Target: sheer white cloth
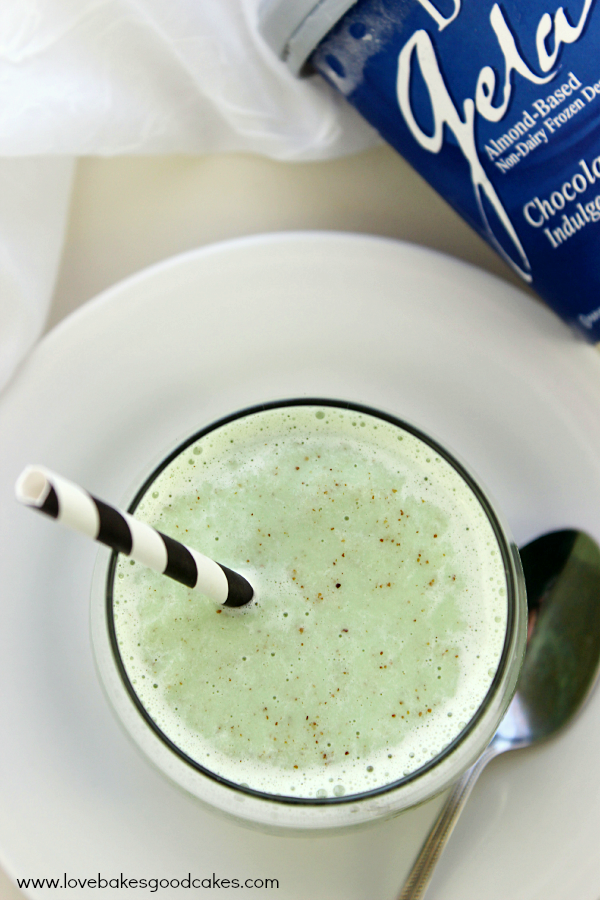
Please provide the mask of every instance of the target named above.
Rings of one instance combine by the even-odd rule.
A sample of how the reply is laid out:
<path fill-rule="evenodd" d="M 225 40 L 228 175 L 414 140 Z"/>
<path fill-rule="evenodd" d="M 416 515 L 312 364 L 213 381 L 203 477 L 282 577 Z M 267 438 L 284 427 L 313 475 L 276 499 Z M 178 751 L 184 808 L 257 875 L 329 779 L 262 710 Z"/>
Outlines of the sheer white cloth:
<path fill-rule="evenodd" d="M 82 155 L 238 152 L 254 152 L 285 161 L 329 158 L 361 150 L 378 142 L 373 130 L 320 77 L 299 80 L 293 77 L 264 44 L 256 28 L 258 0 L 2 0 L 0 14 L 0 387 L 6 383 L 18 362 L 41 333 L 49 305 L 64 237 L 74 159 Z"/>

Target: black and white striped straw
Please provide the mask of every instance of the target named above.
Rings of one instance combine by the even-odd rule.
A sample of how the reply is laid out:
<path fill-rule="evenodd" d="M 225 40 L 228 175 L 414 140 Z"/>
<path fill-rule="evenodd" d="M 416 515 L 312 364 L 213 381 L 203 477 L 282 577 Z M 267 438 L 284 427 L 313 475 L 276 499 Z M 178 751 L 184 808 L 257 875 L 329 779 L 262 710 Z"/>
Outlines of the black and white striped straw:
<path fill-rule="evenodd" d="M 146 566 L 206 595 L 219 604 L 228 607 L 237 607 L 247 604 L 253 597 L 253 588 L 244 577 L 129 515 L 99 500 L 77 485 L 41 466 L 25 467 L 14 487 L 19 501 L 100 542 Z"/>

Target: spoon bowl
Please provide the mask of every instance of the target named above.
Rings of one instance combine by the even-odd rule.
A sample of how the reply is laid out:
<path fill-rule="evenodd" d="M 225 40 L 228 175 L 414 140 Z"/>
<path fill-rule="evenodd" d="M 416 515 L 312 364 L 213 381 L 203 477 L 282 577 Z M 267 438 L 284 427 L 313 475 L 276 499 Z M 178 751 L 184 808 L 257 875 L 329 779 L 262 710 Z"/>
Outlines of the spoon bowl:
<path fill-rule="evenodd" d="M 528 616 L 528 639 L 526 655 L 515 695 L 492 741 L 478 760 L 455 785 L 423 845 L 407 881 L 399 896 L 399 900 L 418 900 L 424 896 L 437 863 L 476 781 L 488 762 L 500 753 L 533 745 L 551 738 L 568 725 L 581 709 L 596 683 L 600 667 L 600 548 L 590 536 L 574 530 L 563 530 L 543 535 L 525 546 L 520 552 L 527 590 Z"/>

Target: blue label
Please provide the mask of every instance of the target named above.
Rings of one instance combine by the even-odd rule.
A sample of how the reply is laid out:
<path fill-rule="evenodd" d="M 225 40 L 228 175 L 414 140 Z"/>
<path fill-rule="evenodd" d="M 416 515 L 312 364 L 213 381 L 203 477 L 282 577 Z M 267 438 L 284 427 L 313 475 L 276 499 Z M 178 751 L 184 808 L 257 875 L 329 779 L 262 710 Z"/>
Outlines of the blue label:
<path fill-rule="evenodd" d="M 550 0 L 492 3 L 487 0 L 359 0 L 315 51 L 310 61 L 507 261 L 560 316 L 591 341 L 600 341 L 600 15 L 596 0 L 579 0 L 557 7 Z"/>

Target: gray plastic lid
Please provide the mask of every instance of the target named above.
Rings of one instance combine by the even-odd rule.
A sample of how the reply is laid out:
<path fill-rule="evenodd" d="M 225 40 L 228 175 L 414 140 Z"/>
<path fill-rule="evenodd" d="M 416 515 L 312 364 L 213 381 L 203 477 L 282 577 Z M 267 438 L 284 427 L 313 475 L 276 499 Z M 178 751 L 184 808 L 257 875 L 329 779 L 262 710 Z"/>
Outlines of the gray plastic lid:
<path fill-rule="evenodd" d="M 299 74 L 304 64 L 314 49 L 339 20 L 358 0 L 263 0 L 259 8 L 259 29 L 266 42 L 295 75 Z"/>

